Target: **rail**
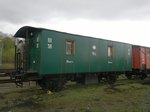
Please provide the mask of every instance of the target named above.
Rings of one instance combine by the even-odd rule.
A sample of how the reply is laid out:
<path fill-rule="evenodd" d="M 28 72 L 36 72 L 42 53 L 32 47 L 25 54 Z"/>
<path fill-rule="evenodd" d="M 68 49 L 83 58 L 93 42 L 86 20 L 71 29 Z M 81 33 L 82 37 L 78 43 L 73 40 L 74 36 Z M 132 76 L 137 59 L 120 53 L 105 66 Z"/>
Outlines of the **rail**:
<path fill-rule="evenodd" d="M 5 69 L 0 69 L 0 74 L 3 73 L 7 74 L 10 73 L 14 72 L 16 70 L 14 69 L 7 69 L 3 68 Z"/>
<path fill-rule="evenodd" d="M 10 75 L 16 70 L 14 69 L 9 69 L 3 68 L 5 69 L 0 69 L 0 84 L 7 83 L 12 83 L 16 81 L 13 79 L 11 79 Z"/>

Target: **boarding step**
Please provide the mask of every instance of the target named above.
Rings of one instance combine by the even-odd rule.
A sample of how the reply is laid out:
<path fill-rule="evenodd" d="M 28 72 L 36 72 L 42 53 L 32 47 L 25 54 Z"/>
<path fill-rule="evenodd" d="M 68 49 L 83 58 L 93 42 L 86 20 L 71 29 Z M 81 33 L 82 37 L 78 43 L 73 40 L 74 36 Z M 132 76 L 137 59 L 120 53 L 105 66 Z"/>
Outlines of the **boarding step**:
<path fill-rule="evenodd" d="M 18 74 L 19 75 L 15 75 L 15 82 L 17 87 L 23 87 L 23 76 Z"/>

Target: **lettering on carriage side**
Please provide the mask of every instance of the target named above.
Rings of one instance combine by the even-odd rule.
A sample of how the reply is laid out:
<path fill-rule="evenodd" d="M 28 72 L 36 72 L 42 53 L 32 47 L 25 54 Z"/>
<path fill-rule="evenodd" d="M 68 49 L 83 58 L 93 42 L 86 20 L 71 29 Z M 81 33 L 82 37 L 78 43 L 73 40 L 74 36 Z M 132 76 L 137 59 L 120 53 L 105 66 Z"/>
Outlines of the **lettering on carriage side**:
<path fill-rule="evenodd" d="M 52 44 L 48 44 L 48 49 L 52 49 Z"/>
<path fill-rule="evenodd" d="M 37 43 L 36 46 L 36 48 L 39 48 L 39 43 Z"/>
<path fill-rule="evenodd" d="M 66 63 L 70 64 L 75 62 L 71 60 L 66 60 Z"/>
<path fill-rule="evenodd" d="M 39 48 L 39 34 L 36 39 L 36 48 Z"/>
<path fill-rule="evenodd" d="M 145 60 L 146 59 L 142 58 L 142 64 L 145 64 Z"/>
<path fill-rule="evenodd" d="M 38 43 L 39 41 L 39 35 L 36 40 Z"/>
<path fill-rule="evenodd" d="M 112 64 L 113 62 L 112 61 L 108 61 L 108 64 Z"/>
<path fill-rule="evenodd" d="M 92 46 L 93 50 L 96 50 L 96 45 L 94 45 Z"/>
<path fill-rule="evenodd" d="M 48 43 L 52 43 L 52 38 L 48 38 Z"/>
<path fill-rule="evenodd" d="M 30 36 L 33 36 L 33 32 L 32 33 L 31 31 Z"/>
<path fill-rule="evenodd" d="M 128 49 L 128 54 L 130 57 L 130 49 Z"/>
<path fill-rule="evenodd" d="M 96 52 L 92 51 L 92 55 L 95 56 L 96 56 Z"/>
<path fill-rule="evenodd" d="M 93 51 L 90 53 L 94 56 L 98 55 L 96 53 L 96 45 L 93 45 L 92 48 Z"/>
<path fill-rule="evenodd" d="M 52 49 L 52 38 L 48 38 L 47 42 L 48 40 L 48 49 Z"/>

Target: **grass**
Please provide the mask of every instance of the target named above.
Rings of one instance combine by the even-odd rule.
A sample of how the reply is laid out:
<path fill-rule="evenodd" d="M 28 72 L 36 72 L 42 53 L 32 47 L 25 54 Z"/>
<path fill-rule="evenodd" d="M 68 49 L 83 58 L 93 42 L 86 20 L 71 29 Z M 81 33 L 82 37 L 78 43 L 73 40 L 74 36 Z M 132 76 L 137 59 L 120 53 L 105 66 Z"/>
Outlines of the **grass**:
<path fill-rule="evenodd" d="M 73 85 L 67 86 L 67 88 L 60 92 L 54 93 L 51 95 L 49 95 L 42 90 L 38 87 L 34 87 L 16 88 L 12 84 L 10 88 L 9 86 L 8 88 L 9 84 L 7 85 L 0 86 L 0 112 L 9 112 L 7 111 L 16 112 L 150 112 L 150 79 L 148 79 L 144 81 L 134 80 L 119 80 L 114 87 L 110 87 L 106 84 L 105 83 L 90 85 Z"/>

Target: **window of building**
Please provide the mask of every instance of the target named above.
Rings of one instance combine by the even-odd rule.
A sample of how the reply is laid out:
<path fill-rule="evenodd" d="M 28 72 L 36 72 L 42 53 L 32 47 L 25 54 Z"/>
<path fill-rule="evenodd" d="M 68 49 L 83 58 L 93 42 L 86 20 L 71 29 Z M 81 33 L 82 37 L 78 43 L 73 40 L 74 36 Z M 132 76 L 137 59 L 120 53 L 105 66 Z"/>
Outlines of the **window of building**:
<path fill-rule="evenodd" d="M 68 41 L 67 39 L 66 44 L 66 55 L 74 55 L 75 53 L 75 42 L 73 41 Z"/>
<path fill-rule="evenodd" d="M 108 57 L 112 57 L 111 58 L 113 57 L 113 47 L 112 46 L 108 46 Z"/>

